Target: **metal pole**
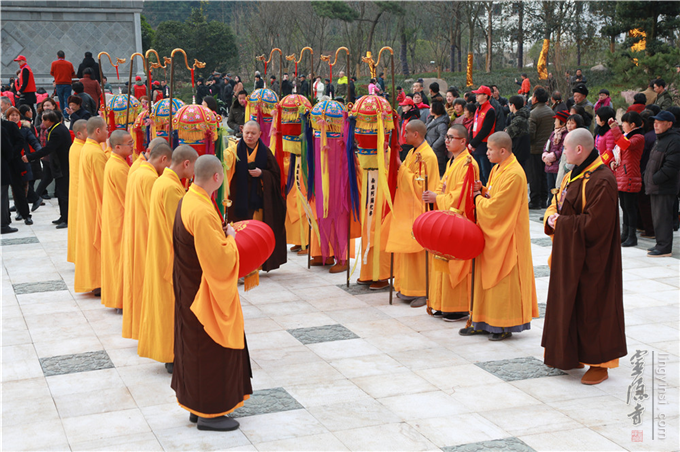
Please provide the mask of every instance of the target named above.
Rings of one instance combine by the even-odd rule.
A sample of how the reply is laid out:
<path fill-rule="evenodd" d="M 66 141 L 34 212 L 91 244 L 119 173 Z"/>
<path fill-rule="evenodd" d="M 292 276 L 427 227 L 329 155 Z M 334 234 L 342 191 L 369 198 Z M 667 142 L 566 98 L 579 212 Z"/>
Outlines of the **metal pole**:
<path fill-rule="evenodd" d="M 394 253 L 390 253 L 390 277 L 389 282 L 390 280 L 389 289 L 389 304 L 392 305 L 393 303 L 393 291 L 394 283 L 393 285 L 394 277 L 393 271 L 394 267 Z"/>
<path fill-rule="evenodd" d="M 172 107 L 173 103 L 173 97 L 174 75 L 174 58 L 171 54 L 171 59 L 170 63 L 171 67 L 170 81 L 169 98 L 169 121 L 168 126 L 169 124 L 168 135 L 168 142 L 171 148 L 173 147 L 173 111 Z"/>

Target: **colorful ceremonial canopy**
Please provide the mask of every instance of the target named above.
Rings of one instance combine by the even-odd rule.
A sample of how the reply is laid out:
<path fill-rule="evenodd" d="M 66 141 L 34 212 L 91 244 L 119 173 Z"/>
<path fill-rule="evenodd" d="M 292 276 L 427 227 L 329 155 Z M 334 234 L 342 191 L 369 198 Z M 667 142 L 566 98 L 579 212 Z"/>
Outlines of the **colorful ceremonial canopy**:
<path fill-rule="evenodd" d="M 280 110 L 281 122 L 280 131 L 282 135 L 283 147 L 283 151 L 300 156 L 300 147 L 302 131 L 302 116 L 313 108 L 310 102 L 305 96 L 297 94 L 291 94 L 284 97 L 279 103 L 278 109 Z"/>
<path fill-rule="evenodd" d="M 358 147 L 359 162 L 362 169 L 377 169 L 381 167 L 379 157 L 383 157 L 384 163 L 384 145 L 389 138 L 389 131 L 394 129 L 394 123 L 392 120 L 392 108 L 384 97 L 373 95 L 367 95 L 360 98 L 354 105 L 351 111 L 351 115 L 356 119 L 355 137 L 357 141 Z"/>
<path fill-rule="evenodd" d="M 130 105 L 134 110 L 134 114 L 130 114 L 128 119 L 126 118 L 128 107 L 128 94 L 116 94 L 108 101 L 107 108 L 112 116 L 117 129 L 127 129 L 128 125 L 134 124 L 137 114 L 137 110 L 140 106 L 140 102 L 133 96 L 130 96 Z"/>
<path fill-rule="evenodd" d="M 192 104 L 181 107 L 174 116 L 173 121 L 173 128 L 177 130 L 180 144 L 187 144 L 194 148 L 200 155 L 207 154 L 215 154 L 214 143 L 218 137 L 218 129 L 222 121 L 221 117 L 208 108 L 201 105 Z"/>
<path fill-rule="evenodd" d="M 262 134 L 261 139 L 266 146 L 270 147 L 270 138 L 272 123 L 272 115 L 278 103 L 278 96 L 273 90 L 262 88 L 254 91 L 248 96 L 245 115 L 247 120 L 253 120 L 258 122 L 260 126 Z"/>

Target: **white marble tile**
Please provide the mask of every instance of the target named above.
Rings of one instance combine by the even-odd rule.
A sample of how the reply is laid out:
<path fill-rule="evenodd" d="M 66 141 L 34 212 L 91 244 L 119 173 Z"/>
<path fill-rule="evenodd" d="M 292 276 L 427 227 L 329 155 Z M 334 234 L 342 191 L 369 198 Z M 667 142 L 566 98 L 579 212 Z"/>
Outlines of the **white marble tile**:
<path fill-rule="evenodd" d="M 180 405 L 176 402 L 166 404 L 142 407 L 141 410 L 148 424 L 153 431 L 157 431 L 183 427 L 190 427 L 196 425 L 189 421 L 189 412 L 179 406 Z"/>
<path fill-rule="evenodd" d="M 11 362 L 2 362 L 2 382 L 29 379 L 35 378 L 43 376 L 43 372 L 40 364 L 37 358 L 25 360 L 19 360 Z"/>
<path fill-rule="evenodd" d="M 470 412 L 472 410 L 450 396 L 441 391 L 430 392 L 417 394 L 409 394 L 378 399 L 378 401 L 388 408 L 403 420 L 424 419 L 436 417 L 442 417 Z"/>
<path fill-rule="evenodd" d="M 3 364 L 7 363 L 11 363 L 19 361 L 37 360 L 37 357 L 34 346 L 30 344 L 25 344 L 21 345 L 2 346 L 2 360 Z"/>
<path fill-rule="evenodd" d="M 282 316 L 301 314 L 319 312 L 316 308 L 306 301 L 295 300 L 293 301 L 289 301 L 278 303 L 274 303 L 262 305 L 257 305 L 260 311 L 271 318 L 275 318 Z"/>
<path fill-rule="evenodd" d="M 605 395 L 599 388 L 598 385 L 584 385 L 580 383 L 580 379 L 585 371 L 582 370 L 579 372 L 570 373 L 570 375 L 538 378 L 511 382 L 510 384 L 544 403 L 564 401 L 576 399 L 589 398 Z"/>
<path fill-rule="evenodd" d="M 27 451 L 44 450 L 69 450 L 68 441 L 63 428 L 62 423 L 59 419 L 51 420 L 36 420 L 13 426 L 2 427 L 2 450 L 18 451 L 23 450 Z"/>
<path fill-rule="evenodd" d="M 390 374 L 406 371 L 408 370 L 395 360 L 387 355 L 383 354 L 378 354 L 374 355 L 367 355 L 347 358 L 335 361 L 329 363 L 348 378 L 354 378 L 373 375 Z"/>
<path fill-rule="evenodd" d="M 320 357 L 306 346 L 303 345 L 296 341 L 297 345 L 291 347 L 273 348 L 264 348 L 257 350 L 253 350 L 249 348 L 251 359 L 260 366 L 265 369 L 274 368 L 279 368 L 287 366 L 322 361 Z M 249 345 L 251 340 L 248 339 Z"/>
<path fill-rule="evenodd" d="M 388 376 L 380 375 L 366 376 L 352 379 L 352 382 L 367 393 L 374 398 L 382 398 L 406 394 L 411 394 L 436 391 L 437 388 L 413 372 L 403 371 L 392 373 Z"/>
<path fill-rule="evenodd" d="M 150 358 L 140 357 L 137 353 L 137 347 L 131 347 L 129 348 L 124 348 L 108 350 L 107 353 L 116 368 L 119 368 L 129 366 L 133 366 L 158 363 Z"/>
<path fill-rule="evenodd" d="M 435 347 L 437 348 L 417 349 L 393 352 L 387 353 L 392 357 L 405 366 L 413 370 L 417 370 L 450 366 L 464 364 L 469 362 L 450 350 L 442 347 Z"/>
<path fill-rule="evenodd" d="M 46 378 L 49 389 L 53 397 L 104 390 L 116 388 L 124 388 L 125 384 L 116 369 L 104 369 L 94 371 L 52 376 Z"/>
<path fill-rule="evenodd" d="M 326 314 L 337 322 L 344 325 L 360 322 L 367 322 L 381 320 L 386 320 L 390 318 L 388 315 L 373 307 L 368 306 L 366 307 L 335 310 L 326 312 Z"/>
<path fill-rule="evenodd" d="M 89 392 L 80 392 L 53 397 L 61 419 L 72 417 L 116 411 L 120 411 L 128 409 L 136 408 L 136 404 L 127 388 L 115 387 L 108 389 L 101 389 Z"/>
<path fill-rule="evenodd" d="M 302 344 L 286 331 L 276 331 L 271 332 L 252 334 L 247 337 L 248 349 L 254 353 L 255 352 L 264 349 L 281 348 L 292 347 L 300 345 Z"/>
<path fill-rule="evenodd" d="M 221 432 L 201 431 L 196 428 L 195 423 L 188 426 L 178 427 L 160 430 L 154 432 L 157 438 L 164 450 L 207 450 L 214 451 L 237 447 L 249 446 L 250 442 L 240 430 L 228 432 Z"/>
<path fill-rule="evenodd" d="M 429 441 L 411 426 L 405 423 L 393 423 L 354 429 L 335 434 L 351 450 L 380 451 L 413 451 L 438 450 L 436 446 Z"/>
<path fill-rule="evenodd" d="M 305 328 L 336 324 L 337 322 L 327 315 L 320 312 L 312 312 L 310 313 L 278 316 L 274 318 L 276 323 L 286 330 L 292 329 Z"/>
<path fill-rule="evenodd" d="M 529 446 L 536 450 L 567 451 L 620 451 L 625 450 L 613 442 L 607 439 L 603 436 L 593 431 L 586 428 L 578 428 L 580 429 L 566 430 L 521 436 L 518 438 Z"/>
<path fill-rule="evenodd" d="M 483 385 L 493 385 L 503 383 L 501 379 L 472 364 L 463 364 L 451 366 L 417 370 L 416 373 L 434 385 L 441 390 L 449 394 L 456 392 L 459 388 Z"/>
<path fill-rule="evenodd" d="M 316 299 L 305 300 L 313 306 L 323 312 L 342 310 L 365 308 L 369 306 L 365 302 L 346 293 L 342 296 L 336 297 L 323 297 Z"/>
<path fill-rule="evenodd" d="M 608 395 L 556 402 L 548 404 L 557 410 L 575 420 L 588 427 L 613 423 L 621 423 L 629 421 L 628 415 L 633 409 L 622 400 Z M 600 385 L 607 384 L 605 382 Z"/>
<path fill-rule="evenodd" d="M 269 374 L 276 383 L 277 386 L 293 386 L 307 384 L 321 383 L 334 380 L 345 379 L 346 377 L 328 363 L 322 360 L 298 364 L 287 364 L 282 366 L 270 367 Z M 259 385 L 253 387 L 260 387 Z"/>
<path fill-rule="evenodd" d="M 20 425 L 24 425 L 32 423 L 39 419 L 41 421 L 50 421 L 59 419 L 59 415 L 55 407 L 55 403 L 49 395 L 40 397 L 32 397 L 21 400 L 17 400 L 9 401 L 3 400 L 2 407 L 2 423 L 3 429 L 9 427 Z"/>
<path fill-rule="evenodd" d="M 386 335 L 384 336 L 371 336 L 366 338 L 367 342 L 375 346 L 384 353 L 391 353 L 403 351 L 433 348 L 437 348 L 438 344 L 422 335 L 417 333 L 413 333 Z"/>
<path fill-rule="evenodd" d="M 17 401 L 22 402 L 26 402 L 33 399 L 49 398 L 51 395 L 49 388 L 44 377 L 38 377 L 36 378 L 2 382 L 2 399 L 3 403 L 9 403 Z"/>
<path fill-rule="evenodd" d="M 402 323 L 395 319 L 388 319 L 369 322 L 346 323 L 344 326 L 351 330 L 361 337 L 365 338 L 373 336 L 380 336 L 406 334 L 412 334 L 414 331 Z"/>
<path fill-rule="evenodd" d="M 601 435 L 629 451 L 672 451 L 677 450 L 680 443 L 678 432 L 680 427 L 677 416 L 676 418 L 664 418 L 665 426 L 660 425 L 661 419 L 657 418 L 652 426 L 651 418 L 642 424 L 644 428 L 634 427 L 630 421 L 623 423 L 609 424 L 592 427 L 593 431 Z M 642 436 L 641 441 L 632 442 L 632 431 L 636 429 L 642 430 Z"/>
<path fill-rule="evenodd" d="M 344 290 L 334 285 L 323 285 L 323 286 L 299 288 L 295 289 L 291 289 L 299 298 L 306 301 L 311 300 L 341 298 L 349 295 Z"/>
<path fill-rule="evenodd" d="M 255 444 L 268 442 L 291 438 L 307 436 L 328 433 L 327 429 L 305 410 L 294 410 L 289 411 L 251 416 L 238 419 L 240 423 L 240 430 L 250 442 Z"/>
<path fill-rule="evenodd" d="M 546 405 L 529 405 L 521 408 L 510 408 L 495 410 L 493 406 L 485 407 L 488 409 L 480 410 L 478 414 L 487 419 L 500 428 L 509 433 L 510 436 L 520 436 L 581 428 L 582 426 L 579 419 L 573 419 L 557 410 Z"/>
<path fill-rule="evenodd" d="M 452 446 L 504 438 L 511 435 L 483 417 L 476 413 L 469 413 L 467 414 L 414 420 L 409 422 L 416 430 L 434 444 L 440 447 Z"/>
<path fill-rule="evenodd" d="M 497 384 L 486 384 L 474 386 L 465 386 L 457 388 L 451 397 L 464 405 L 471 411 L 478 411 L 480 407 L 494 407 L 495 409 L 512 408 L 516 408 L 531 405 L 537 405 L 541 403 L 538 399 L 518 389 L 507 383 L 501 383 Z M 549 377 L 552 378 L 560 378 L 558 377 Z"/>
<path fill-rule="evenodd" d="M 284 329 L 283 327 L 273 320 L 265 317 L 266 318 L 256 318 L 248 319 L 244 322 L 246 335 L 254 334 L 263 332 L 278 331 Z"/>
<path fill-rule="evenodd" d="M 322 358 L 328 361 L 332 361 L 352 357 L 368 355 L 379 354 L 380 352 L 377 348 L 371 345 L 363 339 L 349 339 L 351 340 L 335 341 L 307 345 L 308 348 Z"/>
<path fill-rule="evenodd" d="M 399 417 L 375 400 L 371 399 L 357 401 L 343 402 L 327 405 L 322 405 L 309 407 L 308 411 L 328 429 L 333 432 L 345 431 L 375 425 L 382 425 L 386 423 L 397 423 L 401 421 Z M 342 432 L 338 434 L 341 436 Z"/>
<path fill-rule="evenodd" d="M 315 435 L 298 437 L 256 444 L 257 450 L 266 451 L 288 451 L 292 450 L 297 451 L 343 451 L 348 450 L 337 437 L 329 433 Z"/>
<path fill-rule="evenodd" d="M 148 432 L 150 429 L 139 409 L 129 409 L 127 410 L 117 411 L 66 418 L 62 420 L 65 431 L 70 443 L 76 443 L 107 438 L 114 438 L 120 436 Z"/>
<path fill-rule="evenodd" d="M 326 405 L 350 401 L 363 401 L 370 400 L 370 397 L 361 389 L 349 380 L 332 380 L 334 381 L 320 382 L 313 384 L 306 384 L 286 387 L 286 389 L 298 402 L 306 408 L 323 405 Z"/>
<path fill-rule="evenodd" d="M 79 443 L 71 444 L 71 450 L 76 451 L 119 451 L 123 450 L 132 451 L 162 451 L 163 449 L 154 434 L 150 432 L 128 435 L 112 438 L 108 438 L 101 440 L 88 441 Z"/>
<path fill-rule="evenodd" d="M 70 339 L 66 339 L 59 341 L 47 341 L 35 342 L 34 346 L 37 354 L 40 358 L 73 354 L 78 354 L 88 352 L 103 350 L 104 348 L 99 339 L 95 336 L 85 336 Z"/>
<path fill-rule="evenodd" d="M 653 339 L 654 342 L 673 341 L 677 341 L 680 337 L 680 332 L 676 329 L 660 324 L 647 324 L 645 325 L 637 325 L 626 328 L 626 336 L 645 343 Z"/>

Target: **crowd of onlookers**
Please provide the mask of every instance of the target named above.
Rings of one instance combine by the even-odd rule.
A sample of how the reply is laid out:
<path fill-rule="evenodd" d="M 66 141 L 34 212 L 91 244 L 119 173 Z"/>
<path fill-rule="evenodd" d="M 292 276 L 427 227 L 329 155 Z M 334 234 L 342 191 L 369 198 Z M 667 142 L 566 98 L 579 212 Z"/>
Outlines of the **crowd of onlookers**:
<path fill-rule="evenodd" d="M 402 134 L 408 121 L 419 120 L 427 125 L 426 139 L 438 157 L 440 176 L 444 173 L 447 162 L 445 135 L 450 124 L 462 124 L 470 133 L 469 149 L 479 164 L 481 181 L 486 183 L 491 167 L 486 154 L 486 141 L 493 132 L 504 130 L 512 137 L 514 154 L 526 173 L 529 185 L 529 209 L 547 208 L 570 168 L 562 153 L 565 136 L 575 128 L 587 128 L 594 134 L 596 147 L 616 176 L 623 215 L 622 246 L 636 246 L 638 229 L 643 237 L 656 238 L 657 245 L 648 251 L 650 256 L 671 254 L 673 229 L 678 230 L 678 203 L 680 160 L 680 107 L 674 104 L 665 81 L 660 78 L 653 79 L 645 90 L 634 95 L 633 102 L 618 120 L 609 91 L 603 88 L 593 97 L 581 70 L 572 75 L 566 74 L 570 92 L 564 97 L 551 73 L 543 85 L 532 87 L 528 75 L 522 73 L 517 94 L 504 98 L 495 84 L 465 91 L 452 87 L 442 93 L 437 82 L 430 83 L 426 92 L 422 78 L 414 82 L 409 93 L 397 85 L 396 94 Z M 62 178 L 64 172 L 51 163 L 56 158 L 49 149 L 41 159 L 32 158 L 49 143 L 51 123 L 43 120 L 44 112 L 53 111 L 59 123 L 71 123 L 98 114 L 100 101 L 113 90 L 105 76 L 101 84 L 99 66 L 88 51 L 76 71 L 60 50 L 50 72 L 54 79 L 52 96 L 42 88 L 36 88 L 32 70 L 22 55 L 14 59 L 19 65 L 16 78 L 2 88 L 3 148 L 3 232 L 11 232 L 7 192 L 12 189 L 17 219 L 32 224 L 31 213 L 50 197 L 45 190 L 58 173 Z M 252 90 L 268 87 L 281 97 L 294 93 L 305 95 L 313 101 L 331 99 L 351 104 L 357 100 L 357 79 L 340 71 L 337 80 L 302 74 L 291 77 L 284 73 L 280 81 L 272 73 L 266 83 L 259 71 L 255 73 Z M 215 72 L 208 77 L 196 79 L 196 101 L 226 117 L 228 128 L 238 136 L 244 123 L 248 92 L 239 75 Z M 139 75 L 131 87 L 125 85 L 122 92 L 130 92 L 145 105 L 169 96 L 169 86 L 163 81 L 153 81 L 150 92 Z M 367 85 L 368 93 L 389 97 L 382 72 Z M 403 158 L 411 147 L 400 137 Z M 65 219 L 60 217 L 56 227 L 68 227 Z"/>

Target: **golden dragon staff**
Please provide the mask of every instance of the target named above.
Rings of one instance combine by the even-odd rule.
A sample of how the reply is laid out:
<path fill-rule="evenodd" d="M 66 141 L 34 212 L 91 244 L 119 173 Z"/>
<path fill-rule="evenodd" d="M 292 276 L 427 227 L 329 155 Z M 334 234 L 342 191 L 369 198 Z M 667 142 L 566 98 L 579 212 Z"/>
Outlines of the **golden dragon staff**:
<path fill-rule="evenodd" d="M 264 78 L 266 83 L 267 66 L 272 60 L 274 52 L 279 52 L 279 87 L 281 88 L 282 79 L 283 75 L 283 54 L 280 48 L 275 48 L 271 50 L 268 60 L 267 58 L 265 61 L 265 56 L 264 54 L 260 56 L 255 57 L 255 59 L 264 63 Z M 281 93 L 279 88 L 279 93 L 276 94 L 280 96 Z"/>
<path fill-rule="evenodd" d="M 166 63 L 170 63 L 171 70 L 169 102 L 170 107 L 169 110 L 169 142 L 172 147 L 173 139 L 172 131 L 173 121 L 173 114 L 172 107 L 173 103 L 174 77 L 174 57 L 177 52 L 180 52 L 184 57 L 184 61 L 187 69 L 191 71 L 192 89 L 194 88 L 194 74 L 195 68 L 204 68 L 206 64 L 195 59 L 193 65 L 189 66 L 186 52 L 180 48 L 176 48 L 171 53 L 171 57 L 165 59 Z M 195 95 L 193 95 L 193 102 L 191 103 L 195 104 Z"/>

